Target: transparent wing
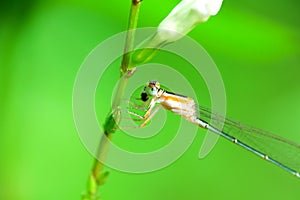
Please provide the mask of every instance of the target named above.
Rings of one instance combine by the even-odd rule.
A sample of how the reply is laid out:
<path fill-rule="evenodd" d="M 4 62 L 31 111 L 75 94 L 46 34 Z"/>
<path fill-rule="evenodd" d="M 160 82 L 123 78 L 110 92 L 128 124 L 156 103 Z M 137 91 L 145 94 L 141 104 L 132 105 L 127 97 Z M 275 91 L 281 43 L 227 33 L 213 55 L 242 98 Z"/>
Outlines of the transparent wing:
<path fill-rule="evenodd" d="M 278 162 L 294 171 L 300 171 L 300 145 L 276 135 L 263 131 L 259 129 L 248 126 L 224 117 L 216 113 L 212 112 L 208 109 L 204 107 L 199 106 L 200 119 L 207 122 L 211 122 L 213 126 L 219 123 L 224 122 L 223 130 L 219 130 L 231 136 L 258 151 L 277 161 Z"/>

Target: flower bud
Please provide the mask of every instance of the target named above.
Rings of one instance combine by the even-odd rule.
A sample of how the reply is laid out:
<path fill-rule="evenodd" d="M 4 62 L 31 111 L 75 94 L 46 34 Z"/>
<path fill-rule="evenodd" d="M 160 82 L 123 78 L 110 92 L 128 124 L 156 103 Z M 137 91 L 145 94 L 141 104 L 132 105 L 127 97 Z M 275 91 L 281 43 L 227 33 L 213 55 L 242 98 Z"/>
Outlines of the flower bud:
<path fill-rule="evenodd" d="M 155 34 L 141 43 L 138 47 L 140 49 L 142 48 L 142 50 L 138 50 L 133 54 L 133 63 L 138 64 L 145 63 L 153 57 L 157 50 L 167 44 L 175 41 L 181 38 L 193 29 L 198 23 L 204 22 L 208 20 L 210 16 L 217 14 L 221 7 L 223 0 L 182 0 L 170 13 L 159 25 Z"/>
<path fill-rule="evenodd" d="M 176 41 L 189 32 L 199 23 L 204 22 L 208 20 L 210 16 L 217 14 L 220 9 L 222 4 L 222 0 L 182 0 L 171 12 L 163 21 L 159 24 L 157 33 L 161 39 L 165 41 L 164 43 L 168 43 Z"/>

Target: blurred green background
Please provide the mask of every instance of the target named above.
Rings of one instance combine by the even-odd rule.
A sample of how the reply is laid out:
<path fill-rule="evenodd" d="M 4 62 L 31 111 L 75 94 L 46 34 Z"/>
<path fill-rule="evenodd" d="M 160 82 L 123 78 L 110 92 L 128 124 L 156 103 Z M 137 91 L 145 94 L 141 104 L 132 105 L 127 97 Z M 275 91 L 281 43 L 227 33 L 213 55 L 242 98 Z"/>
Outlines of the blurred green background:
<path fill-rule="evenodd" d="M 13 0 L 0 2 L 0 151 L 1 155 L 0 176 L 0 200 L 79 199 L 82 191 L 84 190 L 93 159 L 81 143 L 76 131 L 72 114 L 72 90 L 77 71 L 86 56 L 97 44 L 116 33 L 126 30 L 130 5 L 130 1 L 104 1 L 56 0 L 52 1 L 26 0 Z M 300 23 L 299 18 L 300 2 L 296 0 L 276 1 L 267 0 L 261 1 L 225 0 L 220 13 L 188 34 L 205 48 L 217 64 L 222 75 L 226 89 L 228 116 L 251 125 L 273 132 L 300 143 L 300 67 Z M 300 199 L 300 181 L 279 168 L 268 163 L 240 148 L 220 139 L 212 152 L 203 160 L 198 159 L 198 152 L 204 137 L 204 131 L 198 130 L 199 134 L 189 150 L 179 160 L 163 170 L 141 175 L 123 173 L 110 169 L 111 174 L 101 193 L 104 200 L 115 199 L 260 199 Z M 144 0 L 141 9 L 139 27 L 156 26 L 179 1 Z M 119 74 L 113 74 L 116 80 Z M 98 115 L 105 116 L 106 112 Z M 116 72 L 118 66 L 114 64 Z"/>

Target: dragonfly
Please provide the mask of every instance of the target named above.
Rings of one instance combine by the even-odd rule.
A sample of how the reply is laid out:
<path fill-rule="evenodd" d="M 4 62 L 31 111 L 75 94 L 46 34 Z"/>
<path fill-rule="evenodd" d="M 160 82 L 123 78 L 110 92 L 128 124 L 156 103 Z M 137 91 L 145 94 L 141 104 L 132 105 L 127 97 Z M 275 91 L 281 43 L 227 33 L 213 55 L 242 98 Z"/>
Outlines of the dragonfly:
<path fill-rule="evenodd" d="M 167 91 L 160 87 L 160 82 L 152 80 L 146 84 L 141 93 L 141 97 L 137 99 L 144 101 L 144 105 L 138 106 L 132 102 L 134 108 L 140 109 L 145 106 L 145 111 L 144 115 L 140 115 L 135 112 L 127 111 L 130 115 L 137 117 L 143 123 L 138 126 L 141 127 L 145 127 L 155 115 L 161 107 L 181 116 L 190 122 L 202 128 L 210 131 L 251 152 L 288 172 L 298 178 L 300 178 L 299 169 L 300 171 L 300 145 L 284 138 L 250 126 L 244 125 L 240 123 L 222 116 L 220 114 L 213 112 L 209 109 L 201 106 L 197 106 L 195 102 L 192 98 L 179 94 Z M 224 123 L 222 130 L 209 122 L 210 120 L 217 122 Z M 159 108 L 154 106 L 158 104 L 162 105 Z"/>

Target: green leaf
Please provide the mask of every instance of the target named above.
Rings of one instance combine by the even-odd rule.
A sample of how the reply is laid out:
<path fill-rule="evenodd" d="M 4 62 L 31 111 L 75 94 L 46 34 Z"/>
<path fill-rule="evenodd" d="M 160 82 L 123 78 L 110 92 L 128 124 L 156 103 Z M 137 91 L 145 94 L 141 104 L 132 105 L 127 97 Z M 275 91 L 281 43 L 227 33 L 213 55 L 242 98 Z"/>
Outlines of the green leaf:
<path fill-rule="evenodd" d="M 109 176 L 109 172 L 107 171 L 103 173 L 97 178 L 97 181 L 98 185 L 104 185 L 105 184 L 108 177 Z"/>

